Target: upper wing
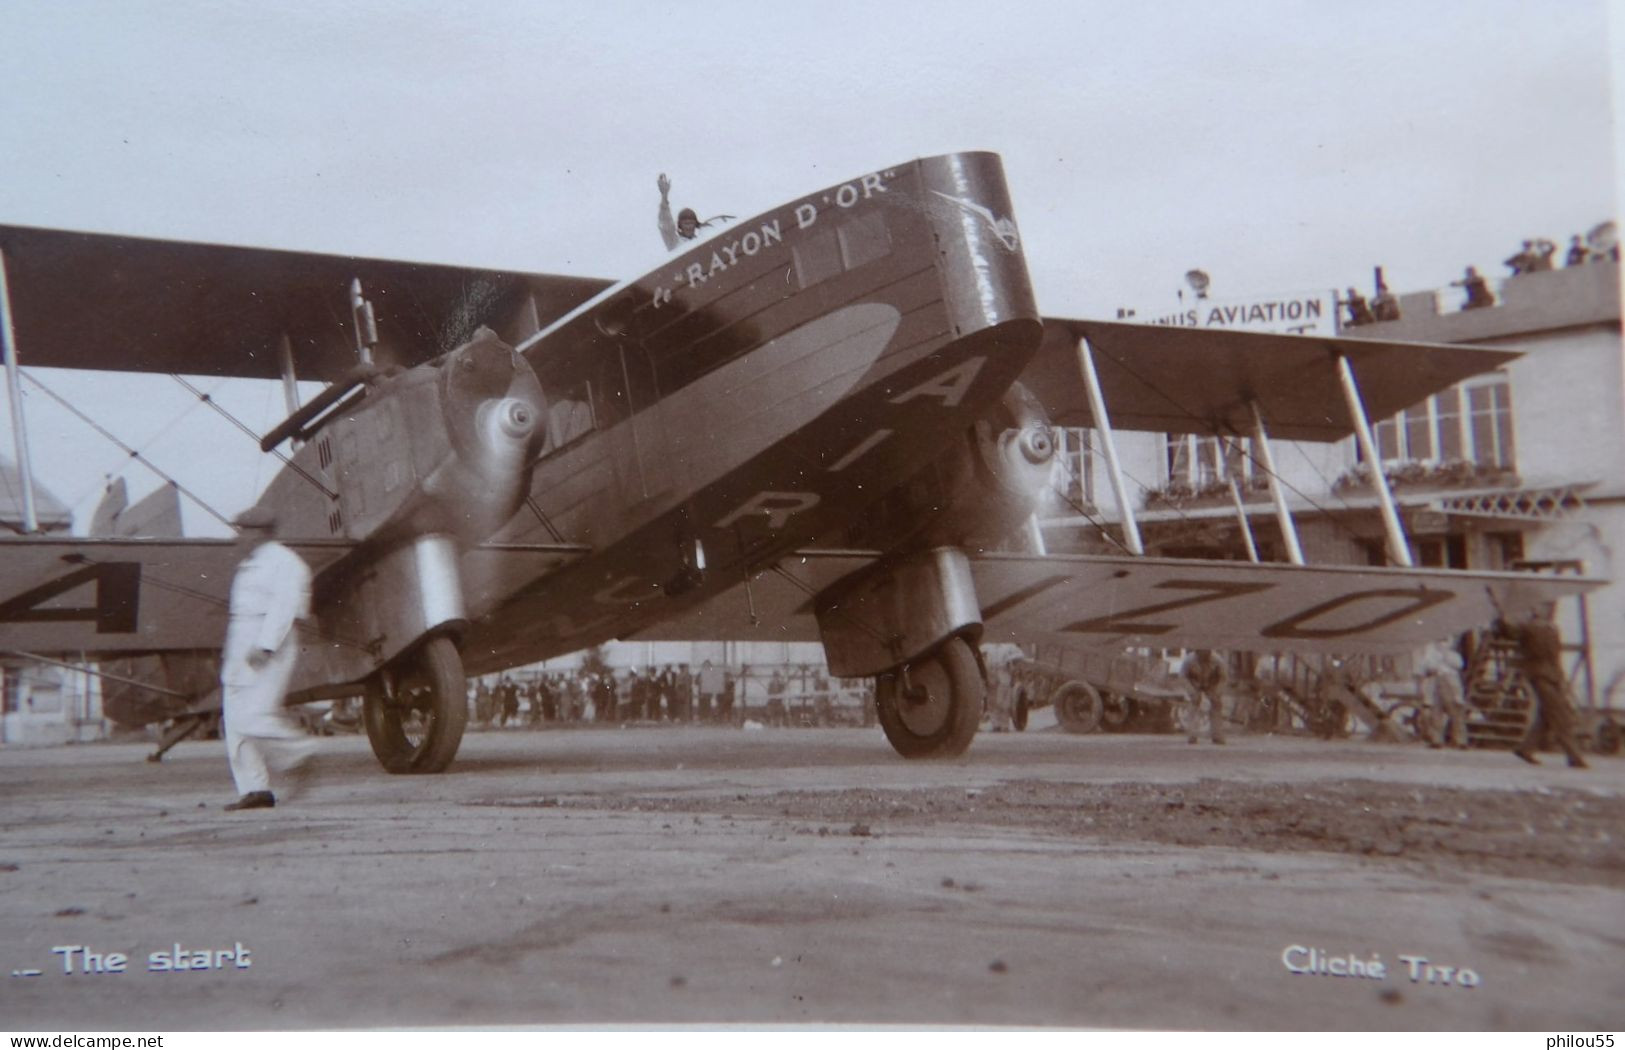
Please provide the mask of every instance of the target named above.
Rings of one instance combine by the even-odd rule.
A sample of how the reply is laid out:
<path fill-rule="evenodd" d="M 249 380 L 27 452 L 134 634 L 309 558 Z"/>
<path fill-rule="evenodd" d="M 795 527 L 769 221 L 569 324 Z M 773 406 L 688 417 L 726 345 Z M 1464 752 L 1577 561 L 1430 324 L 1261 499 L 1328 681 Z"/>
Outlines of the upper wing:
<path fill-rule="evenodd" d="M 1407 651 L 1493 622 L 1501 605 L 1570 596 L 1603 585 L 1602 580 L 1529 574 L 1272 564 L 1130 557 L 993 554 L 972 556 L 971 566 L 985 621 L 984 642 L 1044 642 L 1115 649 L 1130 646 L 1350 653 Z M 811 596 L 875 560 L 870 553 L 806 551 L 728 593 L 685 615 L 644 632 L 645 637 L 677 640 L 817 641 Z M 845 615 L 862 618 L 862 608 L 848 605 Z"/>
<path fill-rule="evenodd" d="M 404 262 L 6 226 L 0 226 L 18 353 L 24 364 L 52 367 L 272 378 L 280 376 L 279 344 L 288 335 L 299 379 L 335 380 L 357 363 L 348 287 L 357 278 L 377 311 L 381 361 L 409 367 L 466 342 L 477 324 L 504 317 L 529 317 L 526 326 L 545 325 L 611 284 L 607 281 L 563 276 L 521 274 Z M 529 332 L 506 332 L 503 336 L 514 342 Z"/>
<path fill-rule="evenodd" d="M 1335 363 L 1340 354 L 1348 359 L 1370 419 L 1388 417 L 1471 376 L 1494 369 L 1519 356 L 1511 352 L 1453 345 L 1381 342 L 1373 340 L 1046 318 L 1042 345 L 1020 380 L 1041 400 L 1056 425 L 1096 426 L 1081 377 L 1077 346 L 1080 337 L 1089 341 L 1110 422 L 1115 428 L 1176 433 L 1248 434 L 1253 426 L 1249 404 L 1256 401 L 1270 436 L 1291 440 L 1336 441 L 1354 432 Z"/>

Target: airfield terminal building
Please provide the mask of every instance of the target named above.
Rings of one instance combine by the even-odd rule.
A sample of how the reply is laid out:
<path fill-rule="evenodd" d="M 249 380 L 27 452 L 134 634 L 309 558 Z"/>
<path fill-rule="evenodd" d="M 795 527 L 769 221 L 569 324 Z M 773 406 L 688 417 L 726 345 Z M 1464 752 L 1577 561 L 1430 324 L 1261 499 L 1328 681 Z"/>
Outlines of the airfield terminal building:
<path fill-rule="evenodd" d="M 1373 425 L 1383 463 L 1418 566 L 1490 570 L 1581 571 L 1617 582 L 1559 608 L 1565 640 L 1575 647 L 1570 673 L 1581 702 L 1625 708 L 1625 350 L 1622 346 L 1620 263 L 1607 261 L 1511 276 L 1494 288 L 1494 306 L 1466 309 L 1458 287 L 1399 296 L 1399 318 L 1345 327 L 1335 295 L 1318 297 L 1322 334 L 1435 343 L 1469 343 L 1517 350 L 1525 355 L 1498 371 L 1480 375 Z M 1119 433 L 1119 449 L 1148 554 L 1246 559 L 1244 539 L 1226 475 L 1226 448 L 1214 438 Z M 1371 479 L 1376 465 L 1363 462 L 1352 438 L 1333 445 L 1271 442 L 1309 564 L 1384 564 L 1383 528 Z M 1121 522 L 1091 432 L 1066 434 L 1071 490 L 1086 514 L 1061 514 L 1045 522 L 1049 550 L 1114 550 L 1101 532 Z M 1240 474 L 1245 513 L 1262 560 L 1287 560 L 1257 458 L 1248 448 L 1230 449 L 1230 470 Z"/>

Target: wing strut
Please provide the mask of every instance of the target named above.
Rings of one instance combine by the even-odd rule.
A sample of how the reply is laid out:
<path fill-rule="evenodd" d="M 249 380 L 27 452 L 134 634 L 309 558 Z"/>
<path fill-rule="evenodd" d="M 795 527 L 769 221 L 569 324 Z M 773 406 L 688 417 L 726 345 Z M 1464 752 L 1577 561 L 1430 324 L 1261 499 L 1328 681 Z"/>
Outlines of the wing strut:
<path fill-rule="evenodd" d="M 1134 555 L 1144 555 L 1144 548 L 1127 491 L 1116 448 L 1112 429 L 1105 405 L 1089 342 L 1086 337 L 1078 337 L 1078 351 L 1082 375 L 1086 387 L 1095 424 L 1101 434 L 1103 451 L 1107 461 L 1109 476 L 1119 511 L 1126 542 L 1129 549 Z"/>
<path fill-rule="evenodd" d="M 1242 538 L 1248 555 L 1249 561 L 1256 564 L 1260 561 L 1254 536 L 1241 493 L 1240 482 L 1241 471 L 1237 469 L 1243 461 L 1242 457 L 1244 453 L 1240 444 L 1241 439 L 1221 438 L 1224 455 L 1225 471 L 1232 500 L 1236 512 Z"/>
<path fill-rule="evenodd" d="M 352 278 L 349 292 L 357 354 L 360 362 L 364 366 L 373 365 L 373 349 L 378 342 L 378 333 L 373 305 L 364 295 L 360 278 Z"/>
<path fill-rule="evenodd" d="M 287 415 L 292 416 L 299 410 L 300 404 L 295 367 L 290 338 L 285 330 L 280 337 L 278 347 L 278 357 L 287 411 Z"/>
<path fill-rule="evenodd" d="M 8 396 L 22 495 L 23 530 L 27 535 L 39 532 L 26 428 L 23 417 L 14 328 L 11 314 L 4 253 L 0 250 L 0 347 L 4 352 Z"/>
<path fill-rule="evenodd" d="M 1286 547 L 1289 563 L 1296 565 L 1305 564 L 1295 522 L 1286 501 L 1285 495 L 1276 469 L 1271 446 L 1266 430 L 1262 414 L 1256 401 L 1250 401 L 1249 406 L 1253 422 L 1253 432 L 1259 458 L 1265 472 L 1269 491 L 1275 508 L 1278 523 Z"/>
<path fill-rule="evenodd" d="M 1390 558 L 1396 566 L 1407 568 L 1414 567 L 1406 539 L 1395 508 L 1379 454 L 1353 373 L 1346 357 L 1340 354 L 1336 358 L 1338 372 L 1350 413 L 1355 423 L 1356 435 L 1366 461 L 1370 466 L 1385 529 Z"/>

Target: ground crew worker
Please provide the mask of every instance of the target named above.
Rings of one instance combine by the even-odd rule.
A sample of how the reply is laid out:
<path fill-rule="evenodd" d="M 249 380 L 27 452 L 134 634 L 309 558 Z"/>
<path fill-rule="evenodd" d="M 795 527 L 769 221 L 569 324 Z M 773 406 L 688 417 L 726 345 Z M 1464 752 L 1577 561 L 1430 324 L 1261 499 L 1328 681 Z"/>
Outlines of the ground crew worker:
<path fill-rule="evenodd" d="M 1498 633 L 1517 643 L 1522 672 L 1536 694 L 1536 705 L 1533 718 L 1525 738 L 1513 752 L 1517 757 L 1531 764 L 1540 764 L 1535 753 L 1546 739 L 1566 754 L 1570 768 L 1589 768 L 1580 753 L 1574 737 L 1577 716 L 1568 694 L 1568 683 L 1561 666 L 1562 643 L 1560 634 L 1551 621 L 1553 605 L 1547 602 L 1534 606 L 1525 622 L 1513 624 L 1504 622 L 1498 625 Z"/>
<path fill-rule="evenodd" d="M 269 808 L 276 804 L 269 777 L 272 763 L 287 771 L 308 760 L 312 743 L 300 725 L 282 705 L 299 652 L 295 622 L 309 613 L 311 572 L 301 557 L 275 540 L 277 517 L 269 508 L 257 507 L 244 512 L 234 523 L 239 531 L 239 547 L 246 555 L 234 576 L 230 592 L 229 619 L 221 667 L 222 704 L 229 763 L 239 798 L 223 808 L 230 810 Z"/>
<path fill-rule="evenodd" d="M 1461 657 L 1452 647 L 1442 642 L 1434 642 L 1426 648 L 1416 668 L 1423 694 L 1429 701 L 1429 712 L 1425 724 L 1427 741 L 1430 748 L 1438 749 L 1447 745 L 1460 749 L 1467 749 L 1466 709 L 1462 701 L 1460 685 Z"/>
<path fill-rule="evenodd" d="M 1199 649 L 1188 654 L 1182 663 L 1179 674 L 1185 679 L 1188 698 L 1188 744 L 1197 744 L 1202 706 L 1206 704 L 1210 711 L 1211 735 L 1214 744 L 1224 745 L 1222 702 L 1219 695 L 1229 676 L 1224 663 L 1210 649 Z"/>

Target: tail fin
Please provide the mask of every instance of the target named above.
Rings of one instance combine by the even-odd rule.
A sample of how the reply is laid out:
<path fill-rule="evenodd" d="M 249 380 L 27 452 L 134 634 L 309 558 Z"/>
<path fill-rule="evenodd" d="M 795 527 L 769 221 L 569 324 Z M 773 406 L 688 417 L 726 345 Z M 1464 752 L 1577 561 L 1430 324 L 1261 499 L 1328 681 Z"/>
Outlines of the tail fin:
<path fill-rule="evenodd" d="M 166 484 L 133 505 L 129 505 L 124 479 L 116 477 L 109 485 L 92 518 L 89 535 L 94 538 L 180 538 L 184 536 L 178 490 L 174 484 Z"/>

